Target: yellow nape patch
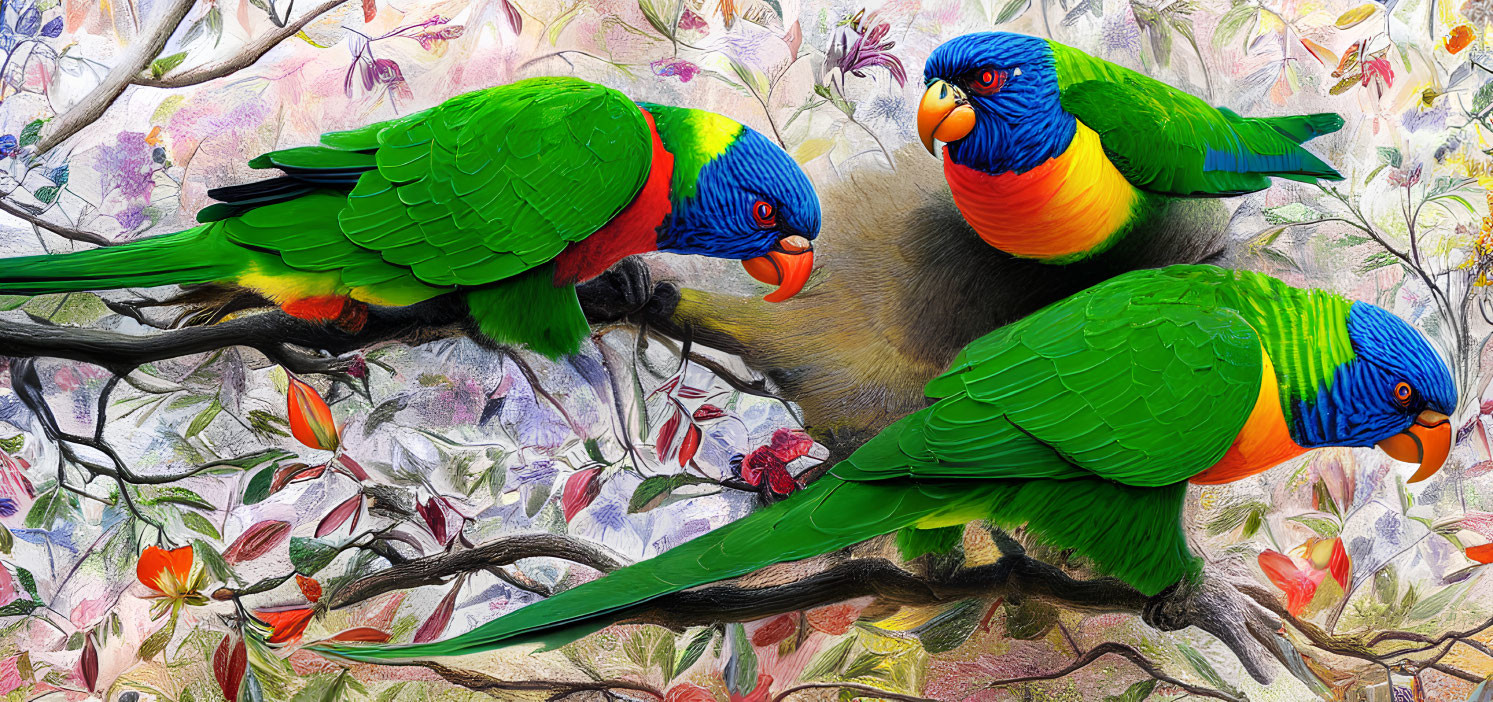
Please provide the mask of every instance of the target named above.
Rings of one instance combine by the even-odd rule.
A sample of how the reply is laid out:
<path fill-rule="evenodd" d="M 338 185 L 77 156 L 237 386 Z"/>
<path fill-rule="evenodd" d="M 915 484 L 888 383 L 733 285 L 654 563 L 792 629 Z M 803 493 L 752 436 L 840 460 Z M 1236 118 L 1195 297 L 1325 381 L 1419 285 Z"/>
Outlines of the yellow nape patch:
<path fill-rule="evenodd" d="M 1295 443 L 1291 437 L 1283 415 L 1279 392 L 1279 382 L 1271 358 L 1262 350 L 1262 377 L 1258 398 L 1244 426 L 1229 449 L 1216 464 L 1191 478 L 1189 482 L 1202 485 L 1219 484 L 1236 481 L 1262 472 L 1302 454 L 1308 450 Z"/>
<path fill-rule="evenodd" d="M 945 155 L 945 171 L 956 205 L 980 237 L 999 250 L 1018 256 L 1056 262 L 1076 260 L 1104 250 L 1129 225 L 1141 195 L 1112 164 L 1103 151 L 1099 135 L 1079 121 L 1073 141 L 1063 153 L 1024 173 L 987 174 L 955 163 Z"/>

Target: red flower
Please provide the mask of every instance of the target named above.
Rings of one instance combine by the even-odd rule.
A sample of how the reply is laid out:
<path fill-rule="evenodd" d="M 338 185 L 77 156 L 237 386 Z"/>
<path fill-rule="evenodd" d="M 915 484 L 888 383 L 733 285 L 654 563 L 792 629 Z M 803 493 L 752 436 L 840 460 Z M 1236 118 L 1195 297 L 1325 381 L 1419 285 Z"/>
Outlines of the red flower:
<path fill-rule="evenodd" d="M 738 477 L 752 486 L 761 486 L 765 480 L 770 490 L 775 494 L 786 495 L 802 486 L 787 470 L 788 464 L 805 455 L 812 449 L 814 442 L 806 433 L 799 429 L 779 428 L 773 435 L 768 445 L 756 449 L 738 460 L 732 460 L 732 466 Z"/>
<path fill-rule="evenodd" d="M 1483 564 L 1488 564 L 1493 563 L 1493 543 L 1470 547 L 1465 550 L 1465 555 L 1470 559 Z"/>
<path fill-rule="evenodd" d="M 1321 582 L 1330 574 L 1346 592 L 1351 574 L 1351 562 L 1340 539 L 1319 539 L 1313 538 L 1294 550 L 1291 557 L 1272 550 L 1263 551 L 1258 558 L 1259 565 L 1273 583 L 1287 594 L 1287 609 L 1293 615 L 1299 615 L 1313 599 Z"/>
<path fill-rule="evenodd" d="M 197 591 L 206 584 L 206 575 L 204 570 L 196 566 L 193 547 L 189 545 L 169 551 L 155 546 L 147 547 L 137 563 L 137 580 L 157 593 L 151 596 L 172 600 L 185 600 L 192 604 L 205 604 L 206 600 Z"/>
<path fill-rule="evenodd" d="M 602 486 L 599 478 L 602 468 L 590 468 L 577 471 L 567 478 L 563 491 L 561 503 L 565 521 L 569 522 L 581 511 L 591 504 L 599 494 Z"/>

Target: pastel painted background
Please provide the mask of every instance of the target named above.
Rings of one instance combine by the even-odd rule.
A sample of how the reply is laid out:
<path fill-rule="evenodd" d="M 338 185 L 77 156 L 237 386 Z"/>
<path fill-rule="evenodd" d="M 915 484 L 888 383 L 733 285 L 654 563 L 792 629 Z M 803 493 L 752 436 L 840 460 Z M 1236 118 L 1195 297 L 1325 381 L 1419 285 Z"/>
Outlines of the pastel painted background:
<path fill-rule="evenodd" d="M 1493 456 L 1490 451 L 1493 223 L 1484 189 L 1493 168 L 1493 62 L 1490 0 L 1171 0 L 900 0 L 881 5 L 819 0 L 0 0 L 0 254 L 62 251 L 183 229 L 214 187 L 248 180 L 253 155 L 430 106 L 458 93 L 539 74 L 581 75 L 643 100 L 711 108 L 777 139 L 823 188 L 920 159 L 913 122 L 924 57 L 944 39 L 994 27 L 1046 36 L 1145 72 L 1246 115 L 1341 112 L 1348 126 L 1310 146 L 1347 176 L 1331 190 L 1289 183 L 1237 201 L 1227 262 L 1380 304 L 1413 321 L 1453 360 L 1463 395 L 1457 447 L 1441 475 L 1407 489 L 1408 468 L 1372 451 L 1326 450 L 1239 484 L 1193 489 L 1186 516 L 1195 544 L 1291 617 L 1274 660 L 1276 684 L 1257 685 L 1230 648 L 1196 629 L 1159 633 L 1131 614 L 1089 614 L 1041 599 L 971 599 L 863 616 L 866 599 L 751 622 L 679 631 L 623 625 L 546 655 L 517 650 L 405 667 L 343 666 L 298 648 L 316 640 L 422 642 L 456 634 L 553 591 L 598 577 L 598 567 L 641 560 L 757 508 L 759 492 L 784 492 L 828 453 L 798 429 L 796 410 L 747 382 L 751 372 L 718 353 L 708 368 L 628 325 L 601 326 L 582 354 L 560 363 L 482 348 L 462 338 L 370 346 L 317 373 L 291 375 L 259 351 L 237 346 L 143 365 L 122 378 L 103 365 L 44 359 L 11 362 L 0 381 L 0 700 L 397 700 L 586 697 L 722 702 L 810 699 L 1065 700 L 1217 699 L 1488 700 L 1493 663 Z M 130 316 L 122 292 L 0 299 L 5 323 L 81 326 L 143 335 L 174 321 L 168 309 Z M 669 259 L 656 264 L 686 283 L 746 292 L 757 287 L 733 265 Z M 476 550 L 493 557 L 488 566 L 424 577 L 379 575 L 397 561 Z M 972 529 L 964 550 L 971 565 L 998 557 L 987 531 Z M 926 191 L 946 188 L 932 167 L 904 175 Z M 1328 565 L 1339 546 L 1352 564 L 1346 574 Z"/>

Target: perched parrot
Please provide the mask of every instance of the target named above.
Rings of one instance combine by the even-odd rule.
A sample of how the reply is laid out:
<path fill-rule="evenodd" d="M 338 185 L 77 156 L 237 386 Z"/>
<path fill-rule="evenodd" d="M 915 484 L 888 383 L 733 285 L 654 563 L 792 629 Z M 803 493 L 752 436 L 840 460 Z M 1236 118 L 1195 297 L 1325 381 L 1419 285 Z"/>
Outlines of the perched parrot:
<path fill-rule="evenodd" d="M 1140 235 L 1214 205 L 1197 199 L 1233 196 L 1265 189 L 1273 176 L 1304 182 L 1342 179 L 1338 173 L 1299 144 L 1339 129 L 1344 121 L 1335 113 L 1248 119 L 1141 74 L 1055 42 L 1020 34 L 991 32 L 963 35 L 939 46 L 925 63 L 926 88 L 916 118 L 922 144 L 933 154 L 935 140 L 946 142 L 945 175 L 960 212 L 986 243 L 1013 255 L 1059 264 L 1081 260 L 1109 248 L 1127 236 Z"/>
<path fill-rule="evenodd" d="M 250 161 L 251 168 L 281 170 L 277 178 L 209 191 L 219 202 L 198 212 L 199 227 L 118 246 L 65 254 L 0 260 L 0 293 L 39 294 L 111 288 L 198 284 L 247 288 L 302 319 L 355 321 L 366 305 L 404 306 L 449 293 L 463 294 L 480 334 L 498 343 L 517 343 L 553 357 L 575 351 L 589 332 L 573 284 L 595 277 L 628 255 L 655 250 L 742 259 L 751 276 L 780 288 L 765 299 L 780 302 L 800 290 L 812 269 L 812 244 L 820 228 L 820 204 L 806 175 L 787 154 L 756 131 L 712 112 L 634 102 L 615 90 L 573 78 L 545 77 L 463 94 L 427 110 L 351 131 L 324 134 L 319 145 L 270 152 Z"/>
<path fill-rule="evenodd" d="M 984 519 L 1008 528 L 1024 524 L 1034 536 L 1087 557 L 1097 568 L 1150 595 L 1200 573 L 1199 561 L 1188 549 L 1180 520 L 1188 483 L 1221 484 L 1261 472 L 1315 447 L 1377 445 L 1398 460 L 1421 463 L 1413 482 L 1437 471 L 1450 451 L 1456 390 L 1448 367 L 1416 329 L 1381 308 L 1321 291 L 1296 289 L 1262 274 L 1186 265 L 1126 273 L 1056 303 L 968 344 L 948 369 L 925 387 L 932 404 L 890 426 L 820 479 L 786 499 L 654 557 L 542 600 L 446 641 L 410 646 L 320 646 L 329 655 L 369 661 L 474 653 L 516 643 L 563 644 L 626 616 L 628 609 L 667 594 L 748 573 L 771 564 L 817 556 L 895 530 L 906 558 L 955 544 L 965 522 Z"/>

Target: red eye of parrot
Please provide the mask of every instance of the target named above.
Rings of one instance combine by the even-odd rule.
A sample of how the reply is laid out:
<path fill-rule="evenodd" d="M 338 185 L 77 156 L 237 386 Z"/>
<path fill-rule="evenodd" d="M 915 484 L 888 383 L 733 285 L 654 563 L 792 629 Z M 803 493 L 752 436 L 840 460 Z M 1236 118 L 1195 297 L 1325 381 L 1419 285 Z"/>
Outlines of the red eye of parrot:
<path fill-rule="evenodd" d="M 754 204 L 752 212 L 753 217 L 757 225 L 764 229 L 771 229 L 776 227 L 776 222 L 775 209 L 770 203 L 759 200 Z"/>
<path fill-rule="evenodd" d="M 977 73 L 971 81 L 970 86 L 971 91 L 981 95 L 991 95 L 999 91 L 1006 81 L 1006 73 L 987 68 Z"/>
<path fill-rule="evenodd" d="M 1396 401 L 1403 407 L 1408 407 L 1413 395 L 1413 390 L 1409 384 L 1404 382 L 1399 382 L 1395 388 L 1394 392 Z"/>

